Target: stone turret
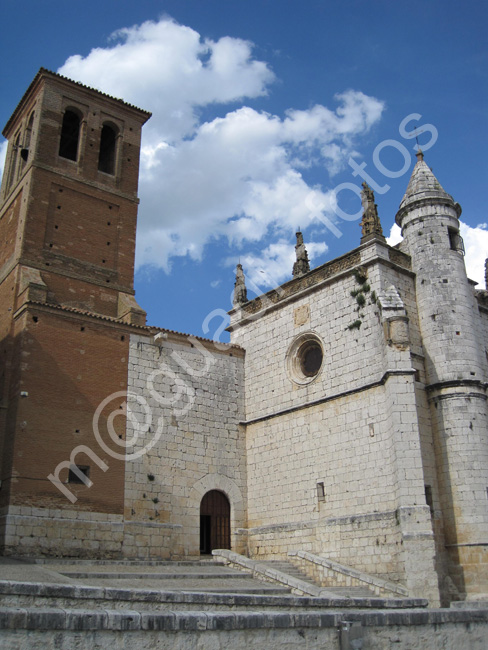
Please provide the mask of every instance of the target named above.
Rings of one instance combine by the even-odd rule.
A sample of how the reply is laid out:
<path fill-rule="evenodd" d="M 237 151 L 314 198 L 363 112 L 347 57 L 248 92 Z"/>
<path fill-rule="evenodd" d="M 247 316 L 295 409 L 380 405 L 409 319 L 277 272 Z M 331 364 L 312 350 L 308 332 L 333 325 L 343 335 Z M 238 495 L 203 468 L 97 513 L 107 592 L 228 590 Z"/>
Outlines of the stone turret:
<path fill-rule="evenodd" d="M 299 230 L 296 234 L 297 243 L 295 247 L 296 255 L 296 260 L 293 266 L 293 278 L 301 277 L 310 271 L 310 265 L 307 251 L 305 245 L 303 241 L 303 235 Z"/>
<path fill-rule="evenodd" d="M 245 283 L 245 277 L 243 271 L 242 265 L 239 263 L 236 268 L 236 276 L 234 288 L 233 303 L 235 305 L 241 305 L 247 302 L 247 291 Z"/>
<path fill-rule="evenodd" d="M 397 224 L 401 227 L 405 246 L 412 259 L 412 270 L 415 274 L 417 304 L 427 380 L 426 387 L 430 408 L 440 500 L 449 562 L 449 573 L 457 587 L 460 597 L 487 592 L 486 577 L 488 573 L 488 509 L 486 499 L 486 489 L 488 485 L 488 460 L 485 345 L 479 336 L 478 310 L 474 303 L 473 291 L 468 281 L 464 263 L 462 240 L 459 233 L 459 219 L 461 208 L 443 188 L 423 159 L 423 153 L 419 150 L 416 164 L 396 217 Z"/>

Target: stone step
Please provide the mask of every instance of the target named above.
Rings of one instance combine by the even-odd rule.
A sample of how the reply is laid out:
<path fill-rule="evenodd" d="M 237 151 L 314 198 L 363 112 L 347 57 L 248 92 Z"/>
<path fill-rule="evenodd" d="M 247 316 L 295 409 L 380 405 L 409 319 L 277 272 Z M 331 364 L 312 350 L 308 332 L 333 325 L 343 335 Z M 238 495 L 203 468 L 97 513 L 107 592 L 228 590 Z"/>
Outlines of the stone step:
<path fill-rule="evenodd" d="M 142 572 L 138 571 L 128 572 L 115 571 L 107 572 L 103 572 L 95 571 L 60 571 L 61 574 L 69 578 L 82 579 L 102 579 L 135 580 L 183 580 L 187 579 L 196 580 L 206 580 L 211 579 L 215 580 L 238 579 L 249 579 L 248 575 L 239 571 L 225 572 L 220 571 L 198 572 L 193 572 L 185 571 L 177 572 L 169 570 L 165 572 L 158 571 L 150 572 Z"/>
<path fill-rule="evenodd" d="M 140 559 L 136 560 L 132 559 L 90 559 L 68 558 L 18 558 L 24 564 L 30 564 L 43 565 L 47 567 L 68 565 L 77 566 L 142 566 L 140 567 L 154 566 L 167 567 L 184 566 L 188 567 L 203 566 L 222 564 L 210 555 L 198 558 L 185 560 L 180 560 Z M 10 558 L 14 560 L 17 558 Z"/>
<path fill-rule="evenodd" d="M 0 578 L 5 577 L 14 581 L 31 580 L 49 583 L 64 583 L 65 587 L 72 585 L 81 590 L 92 589 L 92 595 L 110 589 L 127 594 L 131 592 L 160 594 L 164 593 L 189 595 L 194 594 L 233 597 L 250 597 L 254 596 L 271 597 L 290 596 L 292 589 L 303 598 L 330 603 L 337 600 L 342 603 L 347 600 L 361 607 L 370 606 L 371 602 L 386 602 L 388 599 L 379 599 L 370 591 L 361 587 L 318 587 L 292 563 L 282 560 L 252 563 L 272 570 L 271 578 L 256 571 L 225 566 L 222 562 L 206 558 L 202 561 L 168 562 L 152 562 L 138 561 L 122 562 L 106 560 L 101 561 L 57 559 L 34 561 L 30 564 L 4 559 L 0 567 Z M 0 603 L 22 605 L 21 594 L 1 591 L 0 579 Z M 59 603 L 51 593 L 48 604 L 64 606 L 63 602 Z M 281 574 L 281 580 L 273 580 L 273 572 Z M 390 607 L 403 606 L 394 604 L 396 600 L 389 600 Z M 304 589 L 296 590 L 297 580 Z M 287 575 L 293 580 L 289 585 Z M 80 606 L 75 602 L 72 606 Z"/>
<path fill-rule="evenodd" d="M 143 611 L 189 610 L 202 611 L 295 611 L 321 611 L 327 608 L 336 609 L 398 609 L 426 607 L 428 601 L 419 599 L 390 599 L 372 598 L 348 599 L 323 597 L 295 596 L 280 588 L 274 593 L 274 585 L 269 584 L 269 589 L 263 588 L 263 593 L 248 593 L 241 591 L 236 593 L 133 588 L 128 586 L 120 587 L 73 584 L 53 584 L 30 582 L 0 581 L 0 607 L 21 608 L 36 607 L 41 609 L 51 607 L 74 609 L 95 610 L 113 609 Z"/>
<path fill-rule="evenodd" d="M 321 587 L 331 594 L 347 598 L 351 597 L 358 598 L 371 598 L 375 596 L 374 591 L 365 586 L 345 586 L 335 587 L 324 585 Z M 275 561 L 265 561 L 260 564 L 271 567 L 288 575 L 296 577 L 303 581 L 319 587 L 321 586 L 310 578 L 307 574 L 291 563 L 284 560 L 277 560 Z"/>
<path fill-rule="evenodd" d="M 67 561 L 60 563 L 57 559 L 35 565 L 16 561 L 0 564 L 0 579 L 4 571 L 5 577 L 11 576 L 13 580 L 29 580 L 29 566 L 34 581 L 37 574 L 38 580 L 53 583 L 65 583 L 102 588 L 131 589 L 179 592 L 213 593 L 218 594 L 274 595 L 289 594 L 291 590 L 286 586 L 257 580 L 249 573 L 227 567 L 218 562 L 213 561 L 176 563 L 167 562 L 146 564 L 133 562 L 129 564 L 114 561 L 103 564 L 87 561 Z"/>
<path fill-rule="evenodd" d="M 80 584 L 98 587 L 109 587 L 127 589 L 149 589 L 169 591 L 181 591 L 205 593 L 277 594 L 290 593 L 290 589 L 286 586 L 267 583 L 253 578 L 249 573 L 223 566 L 222 564 L 206 560 L 206 562 L 162 563 L 147 565 L 136 563 L 125 565 L 115 562 L 106 565 L 84 563 L 58 564 L 54 562 L 49 563 L 49 570 Z"/>
<path fill-rule="evenodd" d="M 335 587 L 324 585 L 322 587 L 330 593 L 333 594 L 344 597 L 362 597 L 369 598 L 374 597 L 374 592 L 366 586 L 347 586 Z M 277 561 L 275 562 L 266 562 L 263 564 L 271 566 L 284 573 L 295 576 L 304 581 L 317 586 L 321 586 L 319 584 L 314 581 L 306 574 L 290 563 Z"/>
<path fill-rule="evenodd" d="M 125 589 L 139 589 L 177 592 L 176 591 L 200 593 L 259 594 L 272 594 L 291 593 L 288 588 L 276 584 L 266 583 L 256 580 L 242 580 L 239 575 L 237 580 L 227 578 L 223 580 L 209 578 L 205 580 L 182 579 L 174 580 L 149 579 L 129 580 L 114 578 L 88 578 L 84 580 L 79 580 L 77 584 L 96 587 L 109 587 Z"/>
<path fill-rule="evenodd" d="M 341 595 L 347 597 L 353 597 L 357 598 L 361 597 L 368 598 L 374 597 L 374 592 L 366 587 L 353 587 L 355 586 L 347 587 L 348 586 L 340 587 L 332 587 L 326 586 L 323 588 L 332 594 Z"/>
<path fill-rule="evenodd" d="M 481 650 L 486 648 L 488 610 L 429 610 L 339 611 L 256 611 L 252 609 L 244 611 L 191 611 L 174 608 L 170 611 L 153 612 L 110 608 L 104 609 L 74 609 L 55 607 L 10 608 L 0 606 L 0 628 L 3 648 L 58 648 L 85 650 L 116 647 L 133 648 L 233 648 L 233 650 L 299 648 L 352 648 L 396 647 L 405 650 L 409 648 L 442 648 Z"/>
<path fill-rule="evenodd" d="M 260 563 L 264 566 L 271 568 L 281 572 L 287 575 L 295 577 L 305 582 L 318 586 L 312 579 L 299 569 L 292 564 L 284 561 L 265 561 Z"/>

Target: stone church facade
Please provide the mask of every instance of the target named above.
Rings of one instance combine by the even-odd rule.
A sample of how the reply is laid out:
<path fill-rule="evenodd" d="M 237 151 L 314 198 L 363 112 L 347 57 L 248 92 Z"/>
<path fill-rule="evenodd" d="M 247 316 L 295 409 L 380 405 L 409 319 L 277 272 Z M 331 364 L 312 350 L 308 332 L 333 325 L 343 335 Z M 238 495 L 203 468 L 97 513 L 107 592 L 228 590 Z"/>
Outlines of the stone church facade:
<path fill-rule="evenodd" d="M 145 315 L 134 299 L 133 276 L 140 132 L 148 113 L 41 68 L 4 129 L 9 144 L 0 200 L 0 258 L 1 332 L 0 422 L 1 432 L 0 540 L 4 554 L 181 559 L 224 547 L 256 559 L 284 558 L 289 551 L 303 550 L 403 585 L 412 596 L 428 597 L 433 604 L 488 594 L 488 450 L 487 387 L 488 295 L 467 278 L 459 229 L 460 207 L 441 186 L 420 154 L 396 217 L 404 238 L 398 247 L 390 247 L 383 236 L 371 189 L 363 186 L 362 238 L 357 249 L 311 270 L 303 238 L 298 232 L 293 279 L 264 295 L 248 301 L 242 268 L 238 267 L 230 327 L 230 345 L 145 325 Z"/>

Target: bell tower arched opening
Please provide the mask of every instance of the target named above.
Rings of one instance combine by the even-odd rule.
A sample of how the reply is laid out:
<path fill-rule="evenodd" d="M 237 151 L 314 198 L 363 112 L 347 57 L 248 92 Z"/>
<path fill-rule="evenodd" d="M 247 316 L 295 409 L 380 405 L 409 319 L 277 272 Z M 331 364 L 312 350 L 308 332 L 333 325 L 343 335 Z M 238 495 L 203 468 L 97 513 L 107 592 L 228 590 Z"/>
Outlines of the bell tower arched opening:
<path fill-rule="evenodd" d="M 72 109 L 67 109 L 64 114 L 63 119 L 62 126 L 59 149 L 59 156 L 73 161 L 77 161 L 81 121 L 81 117 Z"/>
<path fill-rule="evenodd" d="M 218 490 L 211 490 L 203 496 L 200 506 L 200 554 L 210 554 L 213 549 L 231 549 L 230 537 L 231 528 L 230 521 L 230 503 L 226 495 L 222 492 Z"/>

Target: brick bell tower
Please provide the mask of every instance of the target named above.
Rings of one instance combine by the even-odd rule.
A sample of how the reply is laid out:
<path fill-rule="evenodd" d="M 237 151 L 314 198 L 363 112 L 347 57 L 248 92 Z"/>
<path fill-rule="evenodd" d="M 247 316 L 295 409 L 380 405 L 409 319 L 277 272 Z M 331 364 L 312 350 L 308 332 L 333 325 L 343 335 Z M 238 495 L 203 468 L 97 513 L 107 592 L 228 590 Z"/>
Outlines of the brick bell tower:
<path fill-rule="evenodd" d="M 0 455 L 0 544 L 4 553 L 61 554 L 67 555 L 118 554 L 122 541 L 119 528 L 124 506 L 124 461 L 103 451 L 94 436 L 93 417 L 103 399 L 110 398 L 97 423 L 101 437 L 110 447 L 116 436 L 122 446 L 125 437 L 124 394 L 127 389 L 129 334 L 145 324 L 145 312 L 135 303 L 133 285 L 135 239 L 138 201 L 137 194 L 141 129 L 151 114 L 41 68 L 2 132 L 9 142 L 0 196 Z"/>

